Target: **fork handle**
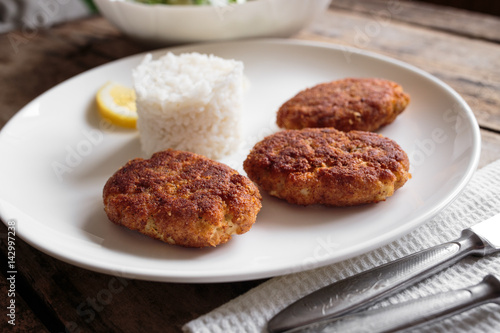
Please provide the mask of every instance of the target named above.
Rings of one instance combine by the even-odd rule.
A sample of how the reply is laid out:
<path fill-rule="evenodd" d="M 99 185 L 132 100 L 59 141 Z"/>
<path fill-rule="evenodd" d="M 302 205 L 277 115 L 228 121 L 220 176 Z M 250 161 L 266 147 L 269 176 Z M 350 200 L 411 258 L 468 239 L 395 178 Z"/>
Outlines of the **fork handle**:
<path fill-rule="evenodd" d="M 463 289 L 438 294 L 398 304 L 391 305 L 372 310 L 367 310 L 344 316 L 328 322 L 324 322 L 311 327 L 304 331 L 312 330 L 315 332 L 327 333 L 334 332 L 362 332 L 379 333 L 392 332 L 429 323 L 438 319 L 455 315 L 476 306 L 493 301 L 498 302 L 500 295 L 500 281 L 492 275 L 487 275 L 480 284 Z"/>
<path fill-rule="evenodd" d="M 341 316 L 347 313 L 360 310 L 380 299 L 398 291 L 436 272 L 470 254 L 483 254 L 484 244 L 480 237 L 466 228 L 459 239 L 427 249 L 334 283 L 318 290 L 290 305 L 269 321 L 268 326 L 268 331 L 274 333 L 287 331 L 322 320 Z"/>

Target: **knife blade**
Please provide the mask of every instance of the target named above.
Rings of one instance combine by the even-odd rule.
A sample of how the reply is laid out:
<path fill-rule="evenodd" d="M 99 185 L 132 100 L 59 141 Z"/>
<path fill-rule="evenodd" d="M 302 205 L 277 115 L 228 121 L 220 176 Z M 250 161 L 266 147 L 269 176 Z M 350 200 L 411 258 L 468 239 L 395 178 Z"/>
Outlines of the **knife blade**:
<path fill-rule="evenodd" d="M 336 282 L 320 289 L 296 301 L 273 317 L 268 323 L 267 328 L 270 333 L 281 333 L 322 320 L 335 318 L 352 312 L 359 311 L 379 300 L 427 277 L 469 255 L 484 256 L 500 251 L 500 213 L 469 228 L 463 230 L 458 239 L 421 251 Z"/>

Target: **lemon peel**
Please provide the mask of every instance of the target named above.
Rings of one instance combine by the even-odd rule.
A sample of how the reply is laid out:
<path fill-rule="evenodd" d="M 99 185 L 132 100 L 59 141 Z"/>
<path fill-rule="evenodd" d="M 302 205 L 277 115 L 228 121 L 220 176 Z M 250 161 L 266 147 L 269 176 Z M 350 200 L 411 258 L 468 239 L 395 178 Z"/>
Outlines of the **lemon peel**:
<path fill-rule="evenodd" d="M 137 118 L 138 118 L 135 100 L 136 100 L 136 97 L 134 89 L 112 81 L 109 81 L 100 88 L 97 93 L 96 96 L 97 107 L 100 115 L 111 123 L 122 127 L 131 128 L 136 128 Z"/>

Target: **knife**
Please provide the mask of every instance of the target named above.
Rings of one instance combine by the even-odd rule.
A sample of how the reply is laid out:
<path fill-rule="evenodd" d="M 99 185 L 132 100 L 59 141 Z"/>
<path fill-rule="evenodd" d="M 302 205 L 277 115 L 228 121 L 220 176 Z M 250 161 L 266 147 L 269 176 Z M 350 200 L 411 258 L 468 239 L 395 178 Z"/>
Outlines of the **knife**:
<path fill-rule="evenodd" d="M 445 292 L 400 303 L 386 306 L 375 309 L 368 309 L 314 324 L 292 331 L 296 333 L 331 333 L 335 332 L 350 333 L 387 333 L 425 325 L 442 318 L 449 317 L 483 304 L 492 302 L 500 305 L 500 282 L 496 276 L 489 274 L 478 284 L 462 289 Z"/>
<path fill-rule="evenodd" d="M 320 289 L 298 300 L 280 312 L 269 321 L 267 328 L 270 333 L 284 332 L 322 320 L 330 319 L 363 309 L 380 299 L 405 288 L 412 284 L 425 278 L 469 255 L 484 256 L 500 251 L 500 213 L 484 221 L 462 231 L 461 235 L 458 239 L 413 254 L 334 283 Z"/>

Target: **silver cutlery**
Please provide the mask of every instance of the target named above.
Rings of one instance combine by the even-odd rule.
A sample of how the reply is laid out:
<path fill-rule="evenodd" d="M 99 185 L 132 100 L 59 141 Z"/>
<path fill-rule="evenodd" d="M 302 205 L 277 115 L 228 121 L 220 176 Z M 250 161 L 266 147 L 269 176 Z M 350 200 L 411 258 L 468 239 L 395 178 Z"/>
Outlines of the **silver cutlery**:
<path fill-rule="evenodd" d="M 383 333 L 392 332 L 423 325 L 442 318 L 449 317 L 483 304 L 493 302 L 500 305 L 500 280 L 493 275 L 487 275 L 479 284 L 466 288 L 437 294 L 401 303 L 363 311 L 350 314 L 294 330 L 290 331 L 296 333 L 332 333 L 336 332 L 349 333 Z"/>
<path fill-rule="evenodd" d="M 323 320 L 336 318 L 345 314 L 362 310 L 380 299 L 405 288 L 455 263 L 468 255 L 483 256 L 500 251 L 500 213 L 463 231 L 458 239 L 413 254 L 334 283 L 320 289 L 298 300 L 280 312 L 269 321 L 267 328 L 270 333 L 284 332 Z"/>

